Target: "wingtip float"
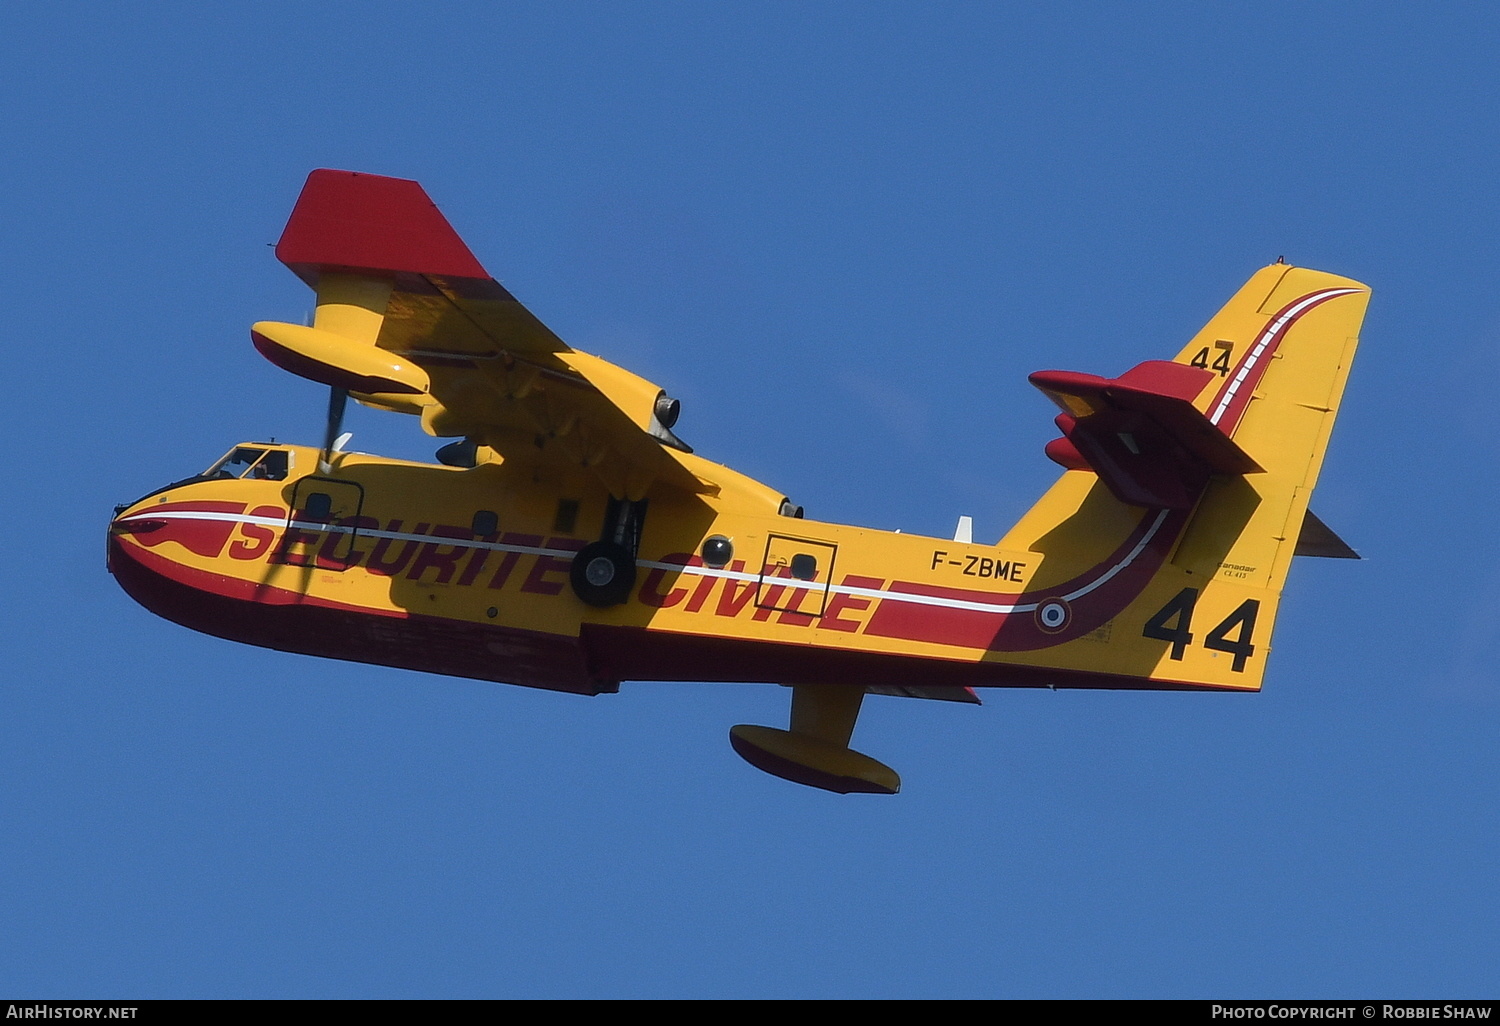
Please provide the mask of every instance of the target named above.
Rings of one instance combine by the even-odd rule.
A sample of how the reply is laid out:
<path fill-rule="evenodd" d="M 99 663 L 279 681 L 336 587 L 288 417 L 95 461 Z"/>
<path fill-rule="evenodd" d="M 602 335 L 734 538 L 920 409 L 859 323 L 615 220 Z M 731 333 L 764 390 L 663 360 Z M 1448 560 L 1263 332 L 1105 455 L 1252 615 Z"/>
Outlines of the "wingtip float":
<path fill-rule="evenodd" d="M 1172 360 L 1149 360 L 1114 378 L 1046 370 L 1030 380 L 1062 409 L 1048 453 L 1065 471 L 996 546 L 974 544 L 963 520 L 952 541 L 809 520 L 783 493 L 697 455 L 675 435 L 679 406 L 662 388 L 603 359 L 571 350 L 487 273 L 416 182 L 342 171 L 313 171 L 275 252 L 318 296 L 312 325 L 257 322 L 251 341 L 274 364 L 332 389 L 324 447 L 244 442 L 207 471 L 119 509 L 110 529 L 110 568 L 123 588 L 150 610 L 193 629 L 274 649 L 591 695 L 616 691 L 622 680 L 775 682 L 791 686 L 790 729 L 737 725 L 730 743 L 753 766 L 790 780 L 836 792 L 896 793 L 897 773 L 848 745 L 866 693 L 969 702 L 979 686 L 1258 690 L 1278 601 L 1293 555 L 1355 555 L 1307 509 L 1341 397 L 1370 290 L 1353 280 L 1278 263 L 1261 269 Z M 429 434 L 450 440 L 433 465 L 341 451 L 339 423 L 347 394 L 371 407 L 414 415 Z"/>

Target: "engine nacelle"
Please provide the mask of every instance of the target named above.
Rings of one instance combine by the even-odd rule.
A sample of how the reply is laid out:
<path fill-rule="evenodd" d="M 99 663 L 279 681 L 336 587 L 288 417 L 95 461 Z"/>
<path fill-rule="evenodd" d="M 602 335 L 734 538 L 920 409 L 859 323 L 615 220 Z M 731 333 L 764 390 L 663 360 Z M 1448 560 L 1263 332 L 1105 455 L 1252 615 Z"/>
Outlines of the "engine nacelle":
<path fill-rule="evenodd" d="M 279 322 L 257 322 L 251 330 L 253 344 L 262 355 L 282 369 L 317 382 L 356 393 L 425 394 L 430 384 L 427 371 L 386 350 L 323 329 Z"/>

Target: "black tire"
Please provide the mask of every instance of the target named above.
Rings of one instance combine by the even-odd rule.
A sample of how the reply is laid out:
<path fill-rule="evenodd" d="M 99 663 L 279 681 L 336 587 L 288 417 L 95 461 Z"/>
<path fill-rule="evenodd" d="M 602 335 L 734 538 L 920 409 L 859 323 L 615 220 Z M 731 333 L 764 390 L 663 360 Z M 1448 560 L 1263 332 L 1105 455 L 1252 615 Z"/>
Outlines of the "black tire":
<path fill-rule="evenodd" d="M 633 589 L 636 573 L 634 560 L 624 548 L 611 542 L 598 541 L 585 546 L 575 557 L 570 568 L 570 579 L 574 592 L 584 603 L 597 607 L 608 607 L 621 604 L 627 601 Z"/>

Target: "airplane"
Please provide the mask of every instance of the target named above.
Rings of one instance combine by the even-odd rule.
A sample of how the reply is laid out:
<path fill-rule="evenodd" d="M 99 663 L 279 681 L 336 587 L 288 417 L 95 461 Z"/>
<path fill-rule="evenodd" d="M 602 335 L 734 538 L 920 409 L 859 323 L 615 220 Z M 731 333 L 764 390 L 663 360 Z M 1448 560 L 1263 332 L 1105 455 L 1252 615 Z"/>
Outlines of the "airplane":
<path fill-rule="evenodd" d="M 1280 595 L 1294 555 L 1359 557 L 1308 509 L 1349 372 L 1370 290 L 1357 281 L 1280 262 L 1261 268 L 1172 360 L 1148 359 L 1113 377 L 1048 369 L 1029 379 L 1060 411 L 1046 452 L 1062 475 L 994 546 L 974 542 L 968 516 L 949 539 L 817 521 L 779 490 L 702 457 L 676 434 L 681 404 L 655 383 L 565 344 L 484 269 L 417 181 L 323 168 L 308 176 L 275 253 L 317 296 L 311 324 L 263 321 L 250 328 L 253 345 L 273 364 L 331 389 L 322 446 L 244 441 L 208 469 L 118 508 L 109 528 L 109 568 L 122 588 L 148 610 L 199 632 L 278 650 L 587 695 L 617 692 L 622 681 L 766 682 L 790 686 L 788 728 L 738 724 L 729 731 L 732 749 L 753 766 L 790 781 L 839 793 L 898 793 L 899 774 L 849 744 L 866 693 L 977 703 L 976 688 L 1017 687 L 1259 691 Z M 348 396 L 367 407 L 416 416 L 426 434 L 448 440 L 429 464 L 347 451 L 342 422 Z"/>

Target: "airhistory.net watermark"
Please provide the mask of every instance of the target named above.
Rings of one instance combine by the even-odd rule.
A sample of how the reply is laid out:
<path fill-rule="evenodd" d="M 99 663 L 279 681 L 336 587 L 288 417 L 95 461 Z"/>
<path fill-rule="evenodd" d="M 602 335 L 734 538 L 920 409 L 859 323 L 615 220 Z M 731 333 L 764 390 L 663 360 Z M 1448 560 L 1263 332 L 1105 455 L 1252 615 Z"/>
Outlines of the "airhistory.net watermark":
<path fill-rule="evenodd" d="M 6 1019 L 135 1019 L 138 1006 L 84 1006 L 68 1004 L 38 1003 L 8 1004 L 5 1015 Z"/>

